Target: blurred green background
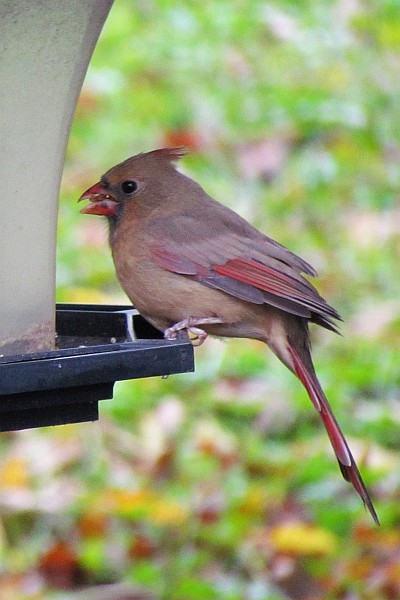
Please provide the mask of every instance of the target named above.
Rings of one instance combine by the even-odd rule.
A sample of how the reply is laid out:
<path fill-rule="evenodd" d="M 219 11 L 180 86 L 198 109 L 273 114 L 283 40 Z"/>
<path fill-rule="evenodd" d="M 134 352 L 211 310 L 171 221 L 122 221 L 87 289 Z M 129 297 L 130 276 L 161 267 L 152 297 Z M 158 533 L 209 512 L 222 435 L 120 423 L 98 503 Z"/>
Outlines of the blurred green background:
<path fill-rule="evenodd" d="M 70 137 L 60 202 L 58 248 L 57 300 L 71 302 L 126 303 L 126 298 L 117 283 L 107 243 L 107 228 L 102 219 L 80 215 L 75 199 L 109 167 L 133 154 L 167 145 L 188 145 L 194 150 L 179 166 L 214 196 L 313 264 L 319 272 L 318 289 L 345 318 L 341 337 L 312 327 L 316 368 L 374 499 L 383 526 L 375 528 L 352 489 L 342 479 L 319 418 L 297 380 L 258 342 L 210 340 L 196 351 L 196 374 L 118 383 L 113 401 L 101 403 L 101 422 L 1 435 L 0 446 L 0 600 L 83 597 L 98 598 L 103 585 L 115 584 L 105 597 L 178 600 L 395 599 L 400 598 L 400 368 L 400 206 L 398 201 L 400 145 L 400 13 L 397 0 L 228 1 L 116 0 L 98 43 L 84 85 Z"/>

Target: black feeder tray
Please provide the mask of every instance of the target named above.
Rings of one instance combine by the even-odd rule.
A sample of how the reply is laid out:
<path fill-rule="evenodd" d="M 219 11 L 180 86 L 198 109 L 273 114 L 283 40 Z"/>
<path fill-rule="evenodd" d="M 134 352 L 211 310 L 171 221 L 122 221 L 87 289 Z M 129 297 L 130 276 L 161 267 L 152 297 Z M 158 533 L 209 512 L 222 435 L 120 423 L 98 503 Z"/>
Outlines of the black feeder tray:
<path fill-rule="evenodd" d="M 98 420 L 98 401 L 112 398 L 114 381 L 173 374 L 194 371 L 193 349 L 186 332 L 180 332 L 176 341 L 163 340 L 162 334 L 145 321 L 133 307 L 71 304 L 58 304 L 56 310 L 57 350 L 19 355 L 0 357 L 0 431 L 4 431 Z"/>

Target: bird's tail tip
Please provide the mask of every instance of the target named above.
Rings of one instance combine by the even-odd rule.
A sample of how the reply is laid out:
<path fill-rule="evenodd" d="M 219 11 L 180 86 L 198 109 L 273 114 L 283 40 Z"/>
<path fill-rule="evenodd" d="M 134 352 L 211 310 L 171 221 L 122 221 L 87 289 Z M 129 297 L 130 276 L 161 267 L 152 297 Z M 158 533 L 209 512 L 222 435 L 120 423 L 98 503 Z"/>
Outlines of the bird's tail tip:
<path fill-rule="evenodd" d="M 376 524 L 380 524 L 377 514 L 356 463 L 345 438 L 314 372 L 306 367 L 297 350 L 289 343 L 288 348 L 290 354 L 293 362 L 293 370 L 306 389 L 309 396 L 315 407 L 319 413 L 323 422 L 339 464 L 344 479 L 351 484 L 360 497 Z"/>

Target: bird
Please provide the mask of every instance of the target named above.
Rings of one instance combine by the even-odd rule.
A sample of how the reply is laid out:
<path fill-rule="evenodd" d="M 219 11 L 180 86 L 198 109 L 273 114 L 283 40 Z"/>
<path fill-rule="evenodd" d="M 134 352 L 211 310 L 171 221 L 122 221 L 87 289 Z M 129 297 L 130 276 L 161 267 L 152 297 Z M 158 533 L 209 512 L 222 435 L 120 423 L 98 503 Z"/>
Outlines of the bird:
<path fill-rule="evenodd" d="M 109 225 L 109 241 L 118 280 L 132 303 L 144 317 L 169 340 L 176 339 L 179 331 L 186 330 L 201 344 L 208 335 L 238 338 L 249 338 L 264 342 L 281 361 L 302 383 L 324 425 L 344 479 L 352 485 L 377 525 L 379 520 L 353 455 L 317 377 L 311 355 L 309 322 L 338 333 L 337 322 L 342 320 L 338 312 L 326 302 L 306 276 L 316 277 L 316 270 L 303 259 L 258 230 L 232 210 L 210 197 L 200 185 L 177 169 L 177 162 L 189 151 L 185 147 L 161 148 L 132 156 L 108 170 L 97 183 L 86 190 L 79 199 L 89 201 L 80 212 L 84 214 L 105 216 Z"/>

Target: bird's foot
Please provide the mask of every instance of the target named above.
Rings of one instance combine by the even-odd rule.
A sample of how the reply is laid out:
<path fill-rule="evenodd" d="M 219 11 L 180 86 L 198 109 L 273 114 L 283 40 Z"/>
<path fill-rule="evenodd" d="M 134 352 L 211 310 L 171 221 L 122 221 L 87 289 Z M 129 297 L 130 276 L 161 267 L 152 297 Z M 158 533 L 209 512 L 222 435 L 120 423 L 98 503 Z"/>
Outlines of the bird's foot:
<path fill-rule="evenodd" d="M 223 322 L 218 318 L 211 317 L 205 318 L 200 318 L 190 317 L 171 326 L 164 331 L 164 338 L 168 340 L 176 340 L 178 331 L 185 330 L 194 337 L 191 339 L 192 345 L 199 346 L 204 342 L 208 335 L 204 330 L 198 327 L 198 325 L 217 324 Z"/>

